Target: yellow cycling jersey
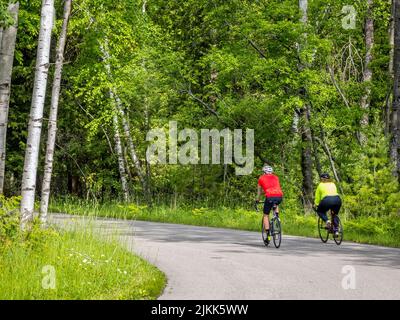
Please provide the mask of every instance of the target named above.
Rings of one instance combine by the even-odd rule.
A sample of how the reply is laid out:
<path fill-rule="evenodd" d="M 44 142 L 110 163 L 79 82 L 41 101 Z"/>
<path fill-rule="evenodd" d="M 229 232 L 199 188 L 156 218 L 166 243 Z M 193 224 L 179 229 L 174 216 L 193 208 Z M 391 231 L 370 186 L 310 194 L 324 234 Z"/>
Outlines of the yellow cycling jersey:
<path fill-rule="evenodd" d="M 316 190 L 315 197 L 315 205 L 317 205 L 318 206 L 322 200 L 323 199 L 327 196 L 334 196 L 338 195 L 337 188 L 334 182 L 321 182 L 318 186 Z"/>

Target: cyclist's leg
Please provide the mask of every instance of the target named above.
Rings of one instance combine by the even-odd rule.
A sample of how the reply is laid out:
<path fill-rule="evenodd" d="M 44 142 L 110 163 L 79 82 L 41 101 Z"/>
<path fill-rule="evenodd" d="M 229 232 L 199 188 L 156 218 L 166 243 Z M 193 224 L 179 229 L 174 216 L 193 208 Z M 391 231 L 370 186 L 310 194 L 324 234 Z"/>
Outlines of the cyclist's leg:
<path fill-rule="evenodd" d="M 267 232 L 268 232 L 270 228 L 269 223 L 269 215 L 266 214 L 265 213 L 263 218 L 264 220 L 264 227 Z"/>
<path fill-rule="evenodd" d="M 266 197 L 264 204 L 263 212 L 264 214 L 264 226 L 266 231 L 269 231 L 270 228 L 269 223 L 269 215 L 273 206 L 273 203 L 267 198 Z"/>
<path fill-rule="evenodd" d="M 274 209 L 277 215 L 279 215 L 279 206 L 282 202 L 282 197 L 274 197 L 272 198 L 271 199 L 271 200 L 275 206 L 274 207 L 276 208 Z"/>
<path fill-rule="evenodd" d="M 320 203 L 317 208 L 317 213 L 326 224 L 329 221 L 326 213 L 330 208 L 325 198 L 324 198 Z"/>
<path fill-rule="evenodd" d="M 340 209 L 342 204 L 341 200 L 339 196 L 336 196 L 332 201 L 331 207 L 332 213 L 332 218 L 335 229 L 338 225 L 338 218 L 337 218 L 339 214 Z"/>
<path fill-rule="evenodd" d="M 268 206 L 270 206 L 270 209 L 269 207 L 265 209 L 273 210 L 273 213 L 279 214 L 279 205 L 282 201 L 282 197 L 272 197 L 268 198 Z"/>

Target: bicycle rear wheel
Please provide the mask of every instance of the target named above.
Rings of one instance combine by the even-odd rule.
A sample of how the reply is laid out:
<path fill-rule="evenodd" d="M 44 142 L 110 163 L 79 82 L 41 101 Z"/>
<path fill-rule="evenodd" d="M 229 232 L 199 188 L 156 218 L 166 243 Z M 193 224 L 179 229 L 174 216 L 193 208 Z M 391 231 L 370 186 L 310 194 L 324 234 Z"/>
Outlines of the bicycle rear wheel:
<path fill-rule="evenodd" d="M 339 245 L 342 243 L 343 237 L 343 229 L 342 224 L 339 217 L 337 215 L 336 217 L 337 221 L 338 235 L 333 237 L 336 244 Z"/>
<path fill-rule="evenodd" d="M 320 238 L 323 243 L 326 243 L 328 241 L 329 235 L 329 231 L 326 227 L 326 224 L 319 216 L 318 221 L 318 229 Z"/>
<path fill-rule="evenodd" d="M 271 229 L 273 241 L 276 248 L 279 248 L 281 244 L 281 235 L 282 237 L 281 228 L 281 224 L 279 218 L 273 218 L 272 220 L 271 227 L 272 227 Z"/>
<path fill-rule="evenodd" d="M 265 229 L 264 224 L 264 220 L 262 217 L 261 226 L 261 230 L 263 242 L 266 247 L 267 245 L 268 247 L 269 243 L 267 240 L 268 235 Z"/>

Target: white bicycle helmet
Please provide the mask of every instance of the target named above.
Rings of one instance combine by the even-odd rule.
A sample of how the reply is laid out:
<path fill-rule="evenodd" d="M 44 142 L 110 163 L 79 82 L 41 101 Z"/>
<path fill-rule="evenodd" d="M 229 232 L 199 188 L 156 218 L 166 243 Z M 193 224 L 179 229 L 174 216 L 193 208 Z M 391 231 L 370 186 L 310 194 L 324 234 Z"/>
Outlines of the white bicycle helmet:
<path fill-rule="evenodd" d="M 273 168 L 271 166 L 267 165 L 265 165 L 262 170 L 265 174 L 272 174 L 273 172 Z"/>

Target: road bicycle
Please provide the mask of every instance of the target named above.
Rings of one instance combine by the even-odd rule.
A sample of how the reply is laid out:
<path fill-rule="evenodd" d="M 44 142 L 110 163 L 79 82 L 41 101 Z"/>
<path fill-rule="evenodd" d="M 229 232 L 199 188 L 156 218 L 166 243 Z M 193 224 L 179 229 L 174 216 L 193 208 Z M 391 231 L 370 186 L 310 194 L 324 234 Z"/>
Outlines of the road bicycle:
<path fill-rule="evenodd" d="M 320 238 L 323 243 L 327 243 L 330 233 L 331 235 L 332 233 L 334 242 L 338 245 L 342 244 L 343 238 L 343 227 L 341 222 L 339 216 L 334 214 L 332 210 L 329 210 L 330 220 L 330 227 L 328 228 L 323 220 L 318 214 L 315 208 L 314 210 L 318 216 L 318 230 Z"/>
<path fill-rule="evenodd" d="M 282 236 L 281 222 L 279 217 L 279 213 L 277 212 L 278 206 L 278 204 L 274 203 L 273 202 L 272 215 L 272 219 L 270 214 L 270 218 L 269 222 L 270 228 L 269 232 L 276 248 L 279 248 L 281 244 Z M 264 216 L 262 217 L 261 226 L 261 230 L 263 242 L 265 246 L 268 246 L 270 242 L 268 239 L 268 235 L 265 229 L 264 224 Z M 258 206 L 259 202 L 255 201 L 255 208 L 258 213 L 260 211 L 259 210 Z"/>

